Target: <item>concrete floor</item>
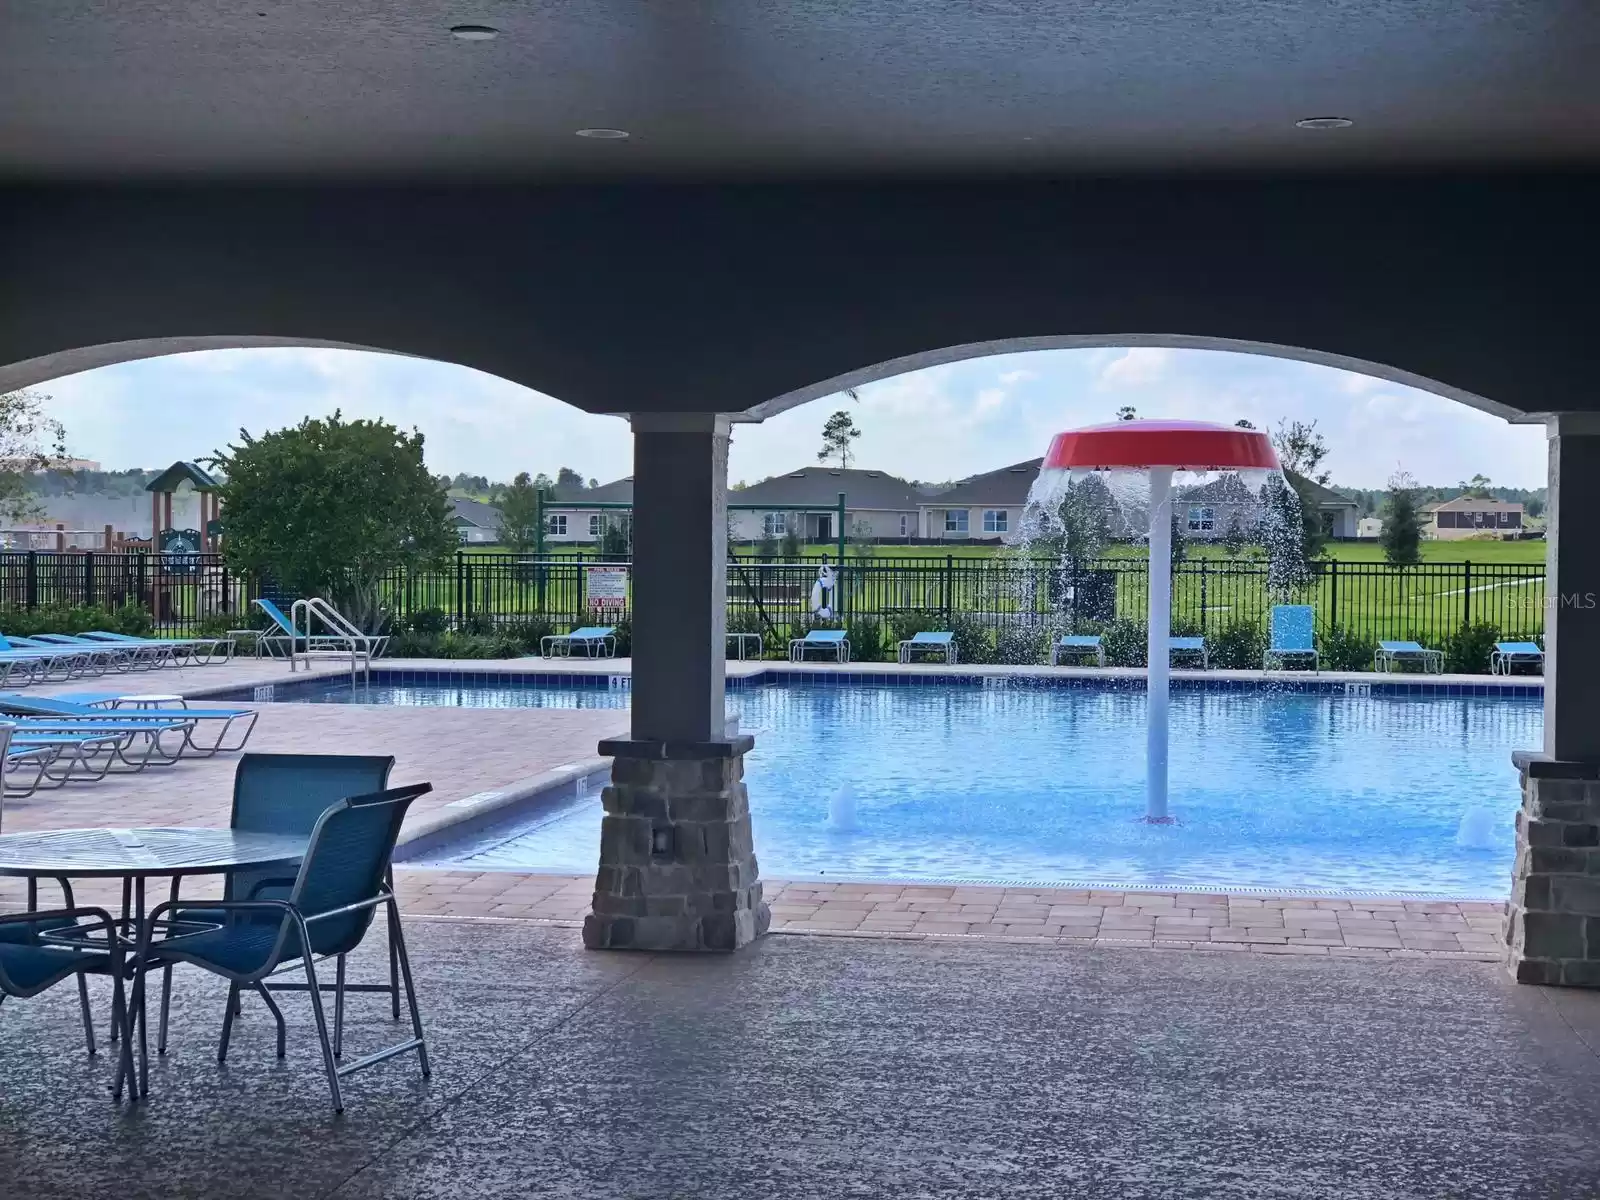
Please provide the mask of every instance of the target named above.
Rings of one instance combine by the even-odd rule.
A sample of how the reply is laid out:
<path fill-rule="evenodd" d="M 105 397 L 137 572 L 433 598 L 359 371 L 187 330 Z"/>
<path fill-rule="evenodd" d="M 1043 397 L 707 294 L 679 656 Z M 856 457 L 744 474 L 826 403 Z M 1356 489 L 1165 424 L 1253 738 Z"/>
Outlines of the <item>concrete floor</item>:
<path fill-rule="evenodd" d="M 195 973 L 180 978 L 173 1053 L 153 1071 L 152 1098 L 139 1112 L 118 1111 L 103 1092 L 111 1064 L 83 1056 L 71 988 L 0 1008 L 0 1196 L 11 1197 L 809 1197 L 873 1196 L 1413 1198 L 1595 1196 L 1600 1181 L 1600 995 L 1513 987 L 1494 966 L 1450 961 L 1333 959 L 1082 948 L 1067 953 L 1014 944 L 773 935 L 738 957 L 687 958 L 584 952 L 574 932 L 527 923 L 412 921 L 408 927 L 437 1068 L 425 1087 L 406 1058 L 349 1079 L 344 1117 L 329 1112 L 304 999 L 289 997 L 290 1058 L 277 1064 L 265 1011 L 249 1002 L 225 1071 L 213 1062 L 222 991 Z M 381 999 L 357 1000 L 350 1050 L 361 1054 L 395 1033 Z"/>

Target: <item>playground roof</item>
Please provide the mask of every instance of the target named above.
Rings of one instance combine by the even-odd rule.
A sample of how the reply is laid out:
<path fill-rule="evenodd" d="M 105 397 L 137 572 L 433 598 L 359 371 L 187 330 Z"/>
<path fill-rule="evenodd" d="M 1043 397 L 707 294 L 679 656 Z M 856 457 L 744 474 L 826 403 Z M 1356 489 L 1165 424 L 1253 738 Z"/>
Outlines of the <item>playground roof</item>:
<path fill-rule="evenodd" d="M 180 484 L 187 481 L 198 491 L 211 492 L 218 490 L 221 486 L 220 481 L 193 462 L 179 461 L 173 464 L 148 485 L 146 490 L 155 493 L 174 492 Z"/>

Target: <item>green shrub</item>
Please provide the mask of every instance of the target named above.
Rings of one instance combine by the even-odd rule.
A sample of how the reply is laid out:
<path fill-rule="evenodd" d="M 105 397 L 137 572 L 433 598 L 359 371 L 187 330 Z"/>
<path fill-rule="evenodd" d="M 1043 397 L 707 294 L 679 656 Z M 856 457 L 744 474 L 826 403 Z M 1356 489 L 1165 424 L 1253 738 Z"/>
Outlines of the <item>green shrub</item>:
<path fill-rule="evenodd" d="M 938 632 L 945 631 L 946 623 L 941 613 L 924 610 L 898 612 L 889 618 L 890 639 L 896 643 L 909 640 L 923 632 Z"/>
<path fill-rule="evenodd" d="M 948 631 L 953 633 L 953 640 L 956 644 L 958 659 L 961 663 L 982 664 L 997 662 L 996 635 L 993 628 L 978 618 L 966 613 L 956 613 L 948 623 Z"/>
<path fill-rule="evenodd" d="M 523 654 L 540 654 L 542 639 L 556 632 L 554 624 L 548 617 L 533 615 L 518 618 L 501 625 L 498 631 L 500 635 L 518 644 Z"/>
<path fill-rule="evenodd" d="M 492 614 L 480 613 L 465 614 L 456 632 L 470 636 L 483 637 L 490 637 L 497 636 L 499 629 L 498 624 Z"/>
<path fill-rule="evenodd" d="M 1102 633 L 1103 645 L 1108 665 L 1120 667 L 1141 667 L 1146 665 L 1148 631 L 1145 624 L 1127 618 L 1120 618 L 1104 626 Z"/>
<path fill-rule="evenodd" d="M 851 617 L 846 624 L 847 638 L 850 643 L 852 660 L 862 662 L 879 662 L 885 660 L 884 627 L 880 619 L 874 616 Z"/>
<path fill-rule="evenodd" d="M 1036 665 L 1048 661 L 1052 630 L 1047 627 L 1006 624 L 995 630 L 993 661 L 1000 664 L 1017 665 Z"/>
<path fill-rule="evenodd" d="M 501 659 L 521 656 L 521 644 L 510 638 L 499 635 L 479 635 L 451 632 L 440 634 L 429 634 L 406 630 L 393 636 L 389 644 L 388 655 L 393 658 L 434 658 L 454 660 L 472 660 Z"/>
<path fill-rule="evenodd" d="M 1260 669 L 1267 642 L 1265 630 L 1259 621 L 1236 620 L 1206 636 L 1210 667 L 1224 669 Z"/>
<path fill-rule="evenodd" d="M 442 608 L 422 608 L 413 612 L 405 622 L 404 627 L 407 631 L 424 635 L 441 635 L 449 628 L 449 616 Z"/>
<path fill-rule="evenodd" d="M 1444 668 L 1449 673 L 1484 674 L 1489 672 L 1490 658 L 1495 643 L 1501 639 L 1501 632 L 1497 625 L 1481 622 L 1463 626 L 1445 638 L 1439 647 L 1444 653 Z"/>
<path fill-rule="evenodd" d="M 17 609 L 0 610 L 0 631 L 17 636 L 31 636 L 42 633 L 75 634 L 96 630 L 124 633 L 136 636 L 148 636 L 155 625 L 149 612 L 137 604 L 126 603 L 114 609 L 100 606 L 57 606 L 37 608 L 33 610 Z"/>
<path fill-rule="evenodd" d="M 1372 670 L 1377 644 L 1375 640 L 1343 628 L 1336 628 L 1318 639 L 1319 662 L 1320 668 L 1328 670 L 1351 671 Z"/>

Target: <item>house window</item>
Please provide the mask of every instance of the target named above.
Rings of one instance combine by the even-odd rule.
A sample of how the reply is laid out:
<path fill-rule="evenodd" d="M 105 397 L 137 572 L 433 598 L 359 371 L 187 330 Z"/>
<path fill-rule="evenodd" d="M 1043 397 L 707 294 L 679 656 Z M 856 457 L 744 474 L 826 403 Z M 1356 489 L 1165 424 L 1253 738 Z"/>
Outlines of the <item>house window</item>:
<path fill-rule="evenodd" d="M 1214 509 L 1210 507 L 1190 507 L 1188 511 L 1187 528 L 1188 533 L 1209 533 L 1215 531 L 1215 516 Z"/>
<path fill-rule="evenodd" d="M 787 530 L 786 514 L 781 512 L 771 512 L 763 514 L 763 532 L 764 536 L 773 538 L 786 536 Z"/>
<path fill-rule="evenodd" d="M 568 528 L 568 519 L 566 514 L 552 514 L 548 519 L 548 533 L 553 536 L 566 536 Z"/>
<path fill-rule="evenodd" d="M 590 539 L 599 539 L 602 529 L 602 517 L 598 514 L 593 514 L 589 516 L 588 525 L 588 535 Z"/>
<path fill-rule="evenodd" d="M 1006 533 L 1008 528 L 1008 514 L 1006 510 L 985 510 L 983 516 L 983 528 L 985 533 Z"/>
<path fill-rule="evenodd" d="M 907 514 L 901 514 L 899 518 L 899 526 L 900 536 L 903 538 L 908 536 L 909 524 L 909 518 Z"/>
<path fill-rule="evenodd" d="M 944 532 L 964 535 L 968 533 L 969 526 L 968 522 L 969 514 L 967 510 L 946 510 Z"/>

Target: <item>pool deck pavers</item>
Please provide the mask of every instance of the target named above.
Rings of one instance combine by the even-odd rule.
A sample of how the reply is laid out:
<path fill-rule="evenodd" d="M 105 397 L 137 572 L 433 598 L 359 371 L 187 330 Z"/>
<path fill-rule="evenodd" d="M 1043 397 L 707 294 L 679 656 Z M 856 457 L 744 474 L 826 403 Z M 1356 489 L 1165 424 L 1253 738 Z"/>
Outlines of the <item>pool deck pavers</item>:
<path fill-rule="evenodd" d="M 774 932 L 831 936 L 1012 942 L 1059 948 L 1102 946 L 1337 957 L 1501 959 L 1501 903 L 1072 888 L 767 880 Z M 429 778 L 436 790 L 413 806 L 411 824 L 434 819 L 456 801 L 592 757 L 597 743 L 626 729 L 626 714 L 618 710 L 507 710 L 266 704 L 250 749 L 318 753 L 394 753 L 396 783 Z M 6 832 L 108 825 L 226 825 L 235 756 L 223 755 L 5 802 L 0 828 Z M 589 909 L 589 877 L 403 868 L 398 875 L 403 903 L 412 914 L 577 925 Z M 194 694 L 200 691 L 306 678 L 277 663 L 245 659 L 228 665 L 138 674 L 36 689 L 42 693 L 116 690 Z M 526 659 L 487 664 L 497 671 L 595 671 L 595 661 Z M 23 906 L 20 881 L 0 878 L 0 910 Z M 405 660 L 407 668 L 450 670 L 476 664 Z M 82 899 L 115 900 L 111 887 L 84 884 Z M 730 672 L 783 664 L 730 664 Z M 603 660 L 606 670 L 627 668 L 626 660 Z M 201 896 L 207 888 L 197 881 L 184 892 Z M 342 676 L 337 666 L 326 666 L 317 675 Z M 894 664 L 865 664 L 884 670 L 905 672 Z"/>

